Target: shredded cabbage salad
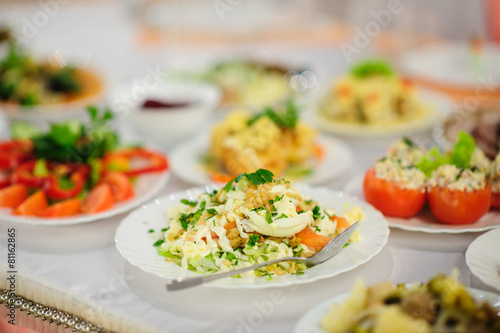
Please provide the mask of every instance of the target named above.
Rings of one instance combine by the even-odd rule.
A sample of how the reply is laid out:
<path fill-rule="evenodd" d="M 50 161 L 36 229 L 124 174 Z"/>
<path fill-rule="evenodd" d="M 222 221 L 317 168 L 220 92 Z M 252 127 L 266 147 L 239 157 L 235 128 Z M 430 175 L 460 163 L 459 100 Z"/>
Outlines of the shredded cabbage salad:
<path fill-rule="evenodd" d="M 340 216 L 332 208 L 324 208 L 322 204 L 303 195 L 293 188 L 288 181 L 276 178 L 267 170 L 260 169 L 254 173 L 240 175 L 218 190 L 201 194 L 194 200 L 182 199 L 180 204 L 169 208 L 167 215 L 169 227 L 162 230 L 162 237 L 156 244 L 159 254 L 166 257 L 167 261 L 175 263 L 186 269 L 205 274 L 209 273 L 224 272 L 280 258 L 294 256 L 308 257 L 313 255 L 333 237 L 364 217 L 360 207 L 346 207 Z M 302 263 L 281 262 L 236 276 L 240 277 L 265 276 L 270 277 L 287 274 L 302 274 L 307 267 Z M 350 242 L 359 241 L 359 234 L 356 230 L 351 237 Z"/>

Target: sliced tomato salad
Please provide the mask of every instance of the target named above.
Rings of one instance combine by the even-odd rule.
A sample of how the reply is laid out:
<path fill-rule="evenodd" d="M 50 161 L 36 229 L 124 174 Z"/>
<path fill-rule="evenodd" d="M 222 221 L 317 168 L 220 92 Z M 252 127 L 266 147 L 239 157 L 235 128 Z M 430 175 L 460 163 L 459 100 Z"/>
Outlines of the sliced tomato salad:
<path fill-rule="evenodd" d="M 169 168 L 166 157 L 160 153 L 143 148 L 131 148 L 116 150 L 105 153 L 103 157 L 95 160 L 91 164 L 70 162 L 65 163 L 36 158 L 31 140 L 11 140 L 0 143 L 0 207 L 13 209 L 13 215 L 37 216 L 47 218 L 66 217 L 82 213 L 93 214 L 112 208 L 117 202 L 128 200 L 134 197 L 134 191 L 133 182 L 136 177 L 144 174 L 163 171 Z"/>

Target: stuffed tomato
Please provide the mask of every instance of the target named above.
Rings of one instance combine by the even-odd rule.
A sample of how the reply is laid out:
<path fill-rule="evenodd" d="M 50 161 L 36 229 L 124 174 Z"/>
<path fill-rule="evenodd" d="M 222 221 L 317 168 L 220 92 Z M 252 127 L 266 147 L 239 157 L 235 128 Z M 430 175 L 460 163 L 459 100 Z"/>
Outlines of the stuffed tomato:
<path fill-rule="evenodd" d="M 491 187 L 488 183 L 485 173 L 481 171 L 470 169 L 460 169 L 453 165 L 442 165 L 432 173 L 427 189 L 429 206 L 434 216 L 442 223 L 460 225 L 474 223 L 490 210 L 492 192 Z"/>
<path fill-rule="evenodd" d="M 366 200 L 385 215 L 389 216 L 407 218 L 411 217 L 419 213 L 422 209 L 426 201 L 425 184 L 426 180 L 425 176 L 421 171 L 414 167 L 408 166 L 403 166 L 397 161 L 386 159 L 382 159 L 375 164 L 375 166 L 367 171 L 364 180 L 363 189 Z"/>

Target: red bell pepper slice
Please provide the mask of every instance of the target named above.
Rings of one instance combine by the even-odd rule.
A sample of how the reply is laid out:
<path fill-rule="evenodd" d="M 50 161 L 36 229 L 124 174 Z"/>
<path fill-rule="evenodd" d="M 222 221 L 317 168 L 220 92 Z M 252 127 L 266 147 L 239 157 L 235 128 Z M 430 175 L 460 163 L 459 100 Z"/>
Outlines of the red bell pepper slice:
<path fill-rule="evenodd" d="M 40 188 L 44 183 L 47 177 L 39 177 L 34 175 L 33 173 L 37 160 L 32 160 L 23 163 L 15 168 L 11 176 L 11 182 L 25 185 L 29 187 L 33 187 Z"/>
<path fill-rule="evenodd" d="M 103 160 L 103 164 L 107 170 L 113 158 L 120 157 L 124 157 L 130 160 L 136 159 L 145 160 L 149 163 L 145 166 L 138 167 L 127 170 L 119 170 L 127 176 L 134 176 L 152 172 L 157 172 L 165 170 L 168 168 L 168 162 L 166 158 L 163 154 L 141 148 L 130 148 L 128 149 L 117 150 L 105 156 Z"/>
<path fill-rule="evenodd" d="M 44 191 L 47 196 L 52 199 L 59 200 L 63 200 L 71 198 L 76 196 L 83 190 L 89 171 L 89 167 L 86 165 L 81 164 L 75 167 L 77 168 L 71 173 L 69 180 L 74 184 L 70 189 L 62 188 L 60 182 L 58 178 L 55 174 L 51 174 L 46 180 L 44 186 Z"/>
<path fill-rule="evenodd" d="M 11 141 L 0 142 L 0 170 L 9 170 L 15 168 L 23 162 L 28 160 L 34 158 L 33 153 L 32 155 L 33 143 L 28 140 L 11 140 Z"/>

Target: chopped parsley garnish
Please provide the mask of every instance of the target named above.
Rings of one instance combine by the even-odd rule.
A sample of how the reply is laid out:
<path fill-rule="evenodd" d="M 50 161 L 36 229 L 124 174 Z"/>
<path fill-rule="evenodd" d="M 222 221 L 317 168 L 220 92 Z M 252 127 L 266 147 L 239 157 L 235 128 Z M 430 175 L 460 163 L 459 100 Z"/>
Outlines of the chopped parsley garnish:
<path fill-rule="evenodd" d="M 317 232 L 321 232 L 321 229 L 317 226 L 313 226 L 313 227 Z"/>
<path fill-rule="evenodd" d="M 163 228 L 162 227 L 161 232 L 165 232 L 169 230 L 171 228 L 169 227 L 165 228 Z"/>
<path fill-rule="evenodd" d="M 316 219 L 321 217 L 320 208 L 317 204 L 313 209 L 312 211 L 313 215 L 313 219 Z"/>
<path fill-rule="evenodd" d="M 304 200 L 305 203 L 309 205 L 311 204 L 313 200 L 311 199 L 309 200 Z"/>
<path fill-rule="evenodd" d="M 216 209 L 212 208 L 211 208 L 207 210 L 207 212 L 209 215 L 210 216 L 206 218 L 209 219 L 217 215 L 218 213 Z"/>
<path fill-rule="evenodd" d="M 276 202 L 281 201 L 284 196 L 285 195 L 280 195 L 282 196 L 277 196 L 273 199 L 268 200 L 268 203 L 272 205 L 273 204 Z"/>
<path fill-rule="evenodd" d="M 200 210 L 199 208 L 196 212 L 187 214 L 188 213 L 181 213 L 179 217 L 179 222 L 180 222 L 183 229 L 188 229 L 189 225 L 193 225 L 197 223 L 203 213 L 204 210 L 206 205 L 206 201 L 203 201 L 200 205 Z"/>
<path fill-rule="evenodd" d="M 165 241 L 162 239 L 160 239 L 154 243 L 153 246 L 158 247 L 162 245 Z"/>
<path fill-rule="evenodd" d="M 149 228 L 148 233 L 153 233 L 156 231 L 154 229 L 150 229 Z"/>
<path fill-rule="evenodd" d="M 250 235 L 248 240 L 247 245 L 251 247 L 255 246 L 258 241 L 260 240 L 260 236 L 258 235 Z"/>
<path fill-rule="evenodd" d="M 277 217 L 277 219 L 285 218 L 289 218 L 288 217 L 287 215 L 283 213 L 281 216 Z"/>
<path fill-rule="evenodd" d="M 231 180 L 223 187 L 223 191 L 227 192 L 231 189 L 233 182 L 237 183 L 244 177 L 248 179 L 249 181 L 255 185 L 265 184 L 265 183 L 274 181 L 273 180 L 274 174 L 270 171 L 263 169 L 259 169 L 253 173 L 247 174 L 248 173 L 243 173 L 237 176 Z"/>
<path fill-rule="evenodd" d="M 343 247 L 344 248 L 350 245 L 350 243 L 346 243 Z"/>
<path fill-rule="evenodd" d="M 198 202 L 196 201 L 191 201 L 187 199 L 181 199 L 181 203 L 194 207 L 196 206 Z"/>
<path fill-rule="evenodd" d="M 266 209 L 265 217 L 266 221 L 268 224 L 272 224 L 273 222 L 271 213 Z"/>

